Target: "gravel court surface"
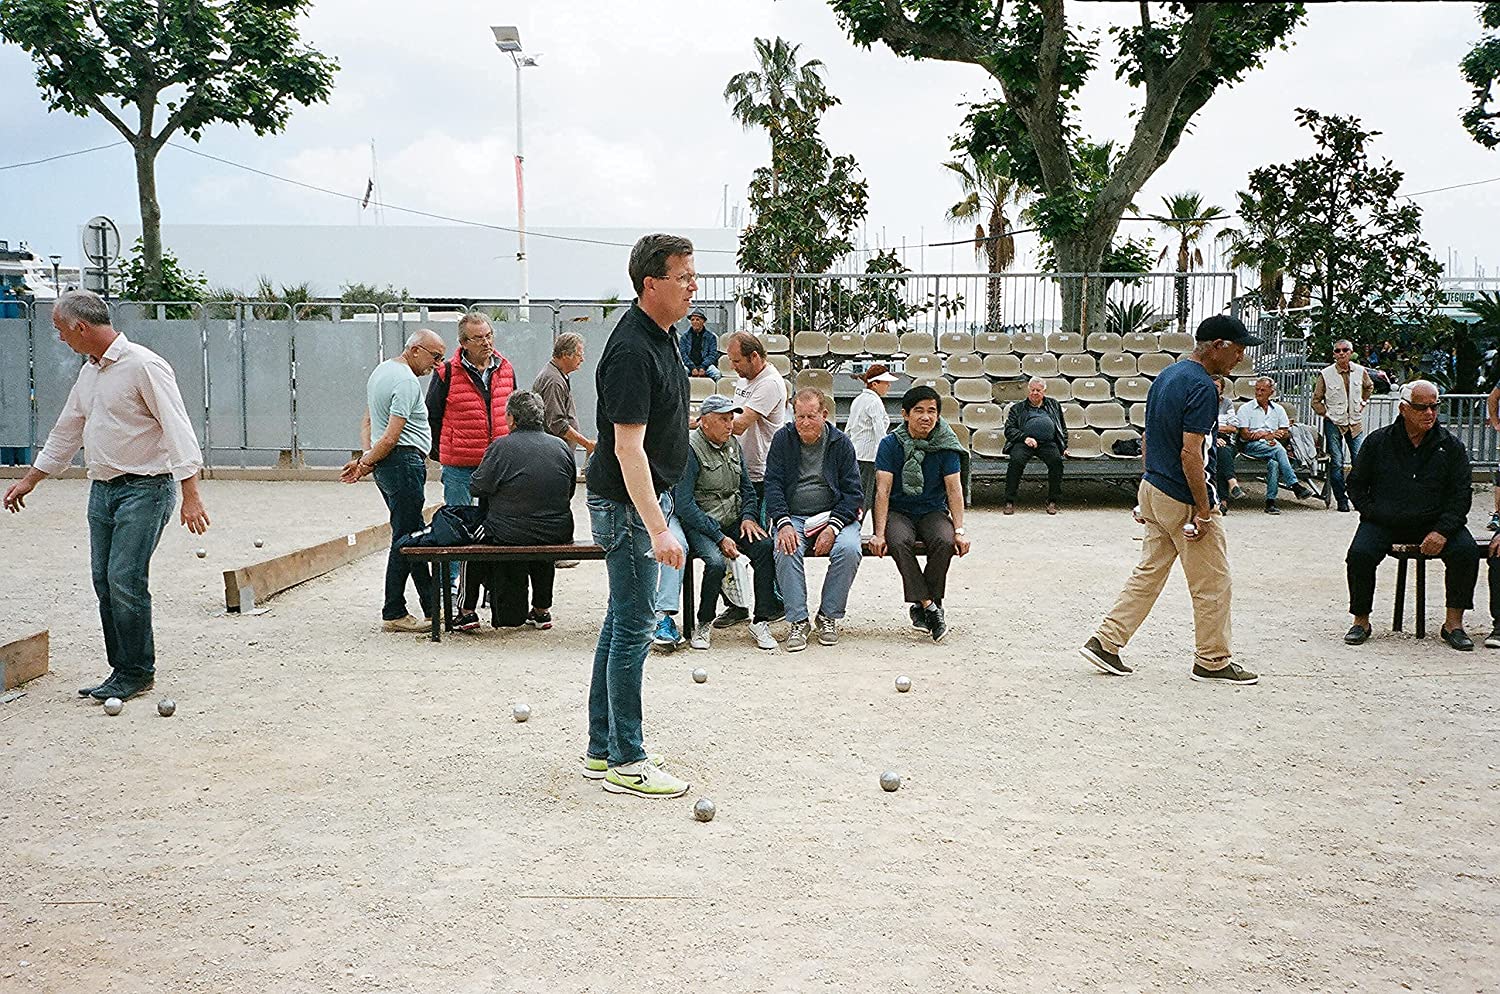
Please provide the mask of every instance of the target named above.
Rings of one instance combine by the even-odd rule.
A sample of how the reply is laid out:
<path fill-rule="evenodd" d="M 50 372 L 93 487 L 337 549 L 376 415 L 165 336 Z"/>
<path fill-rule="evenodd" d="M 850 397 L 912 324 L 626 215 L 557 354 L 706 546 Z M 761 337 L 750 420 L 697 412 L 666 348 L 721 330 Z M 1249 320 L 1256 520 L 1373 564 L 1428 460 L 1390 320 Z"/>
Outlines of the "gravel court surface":
<path fill-rule="evenodd" d="M 1109 678 L 1076 655 L 1126 577 L 1139 549 L 1125 498 L 1070 502 L 1048 518 L 1029 487 L 1013 518 L 989 506 L 969 512 L 975 550 L 950 576 L 950 637 L 939 647 L 909 629 L 894 566 L 875 559 L 862 564 L 839 645 L 792 654 L 756 651 L 744 627 L 714 633 L 713 649 L 651 655 L 646 674 L 647 744 L 695 786 L 688 799 L 648 802 L 609 795 L 579 775 L 589 666 L 606 592 L 602 563 L 559 572 L 554 629 L 450 634 L 441 645 L 378 631 L 382 556 L 373 556 L 274 598 L 263 616 L 223 617 L 221 570 L 324 540 L 384 518 L 373 484 L 206 482 L 213 529 L 200 539 L 171 524 L 153 563 L 159 668 L 156 690 L 112 719 L 74 694 L 101 671 L 102 643 L 89 577 L 84 481 L 45 481 L 20 515 L 0 518 L 0 638 L 51 628 L 53 670 L 0 710 L 0 829 L 10 842 L 0 865 L 0 991 L 930 990 L 935 991 L 1495 990 L 1497 982 L 1500 651 L 1453 652 L 1440 642 L 1442 566 L 1431 567 L 1427 640 L 1388 632 L 1395 566 L 1383 566 L 1371 642 L 1347 648 L 1342 554 L 1357 520 L 1308 503 L 1269 519 L 1250 503 L 1227 519 L 1235 581 L 1235 650 L 1264 680 L 1251 689 L 1191 683 L 1191 616 L 1180 572 L 1126 653 L 1135 675 Z M 1468 629 L 1478 642 L 1489 627 L 1483 581 Z M 692 820 L 694 797 L 716 801 L 713 823 Z M 1470 526 L 1482 531 L 1490 493 L 1477 492 Z M 883 769 L 903 775 L 900 791 L 880 791 Z M 176 716 L 158 718 L 153 702 L 171 695 Z M 510 720 L 517 700 L 532 706 L 529 723 Z"/>

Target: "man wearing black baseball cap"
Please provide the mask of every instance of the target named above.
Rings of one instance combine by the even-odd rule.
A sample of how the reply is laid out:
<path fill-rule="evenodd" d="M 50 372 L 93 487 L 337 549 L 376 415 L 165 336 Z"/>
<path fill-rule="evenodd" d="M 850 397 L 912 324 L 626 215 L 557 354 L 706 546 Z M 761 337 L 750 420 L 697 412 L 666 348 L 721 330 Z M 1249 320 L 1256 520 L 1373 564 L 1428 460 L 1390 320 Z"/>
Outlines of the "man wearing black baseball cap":
<path fill-rule="evenodd" d="M 1230 578 L 1225 540 L 1218 512 L 1213 450 L 1219 404 L 1212 374 L 1226 375 L 1240 362 L 1246 347 L 1261 344 L 1237 318 L 1217 314 L 1204 320 L 1197 329 L 1195 350 L 1157 376 L 1148 394 L 1143 452 L 1145 471 L 1138 493 L 1137 518 L 1145 527 L 1141 558 L 1111 610 L 1080 653 L 1105 672 L 1121 676 L 1133 672 L 1118 655 L 1150 612 L 1169 576 L 1173 562 L 1180 557 L 1194 609 L 1196 647 L 1191 677 L 1193 681 L 1243 686 L 1258 682 L 1258 676 L 1240 667 L 1231 657 Z"/>

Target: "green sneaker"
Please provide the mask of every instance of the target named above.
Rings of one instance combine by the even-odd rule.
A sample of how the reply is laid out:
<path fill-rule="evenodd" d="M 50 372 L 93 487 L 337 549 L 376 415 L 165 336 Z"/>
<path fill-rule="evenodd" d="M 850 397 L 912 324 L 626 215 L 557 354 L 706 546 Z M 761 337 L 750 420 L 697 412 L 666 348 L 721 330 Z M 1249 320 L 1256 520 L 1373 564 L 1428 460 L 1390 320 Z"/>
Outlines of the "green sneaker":
<path fill-rule="evenodd" d="M 586 779 L 595 780 L 600 780 L 604 779 L 609 768 L 607 758 L 596 758 L 585 756 L 582 761 L 582 774 Z M 660 754 L 653 754 L 648 756 L 648 762 L 659 769 L 664 766 L 664 756 Z"/>
<path fill-rule="evenodd" d="M 689 790 L 691 785 L 647 761 L 641 761 L 608 769 L 603 780 L 604 790 L 612 793 L 633 795 L 650 799 L 663 799 L 684 796 Z"/>

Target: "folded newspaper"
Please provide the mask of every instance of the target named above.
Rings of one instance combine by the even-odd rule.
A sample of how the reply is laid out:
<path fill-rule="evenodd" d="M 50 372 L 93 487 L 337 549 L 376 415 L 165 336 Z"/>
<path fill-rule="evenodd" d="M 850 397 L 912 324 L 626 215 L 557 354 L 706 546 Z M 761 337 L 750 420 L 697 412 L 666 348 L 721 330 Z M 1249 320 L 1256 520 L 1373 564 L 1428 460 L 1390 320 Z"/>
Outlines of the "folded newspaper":
<path fill-rule="evenodd" d="M 804 536 L 811 537 L 824 528 L 829 524 L 831 517 L 831 512 L 826 511 L 815 515 L 810 516 L 805 520 L 804 531 Z"/>

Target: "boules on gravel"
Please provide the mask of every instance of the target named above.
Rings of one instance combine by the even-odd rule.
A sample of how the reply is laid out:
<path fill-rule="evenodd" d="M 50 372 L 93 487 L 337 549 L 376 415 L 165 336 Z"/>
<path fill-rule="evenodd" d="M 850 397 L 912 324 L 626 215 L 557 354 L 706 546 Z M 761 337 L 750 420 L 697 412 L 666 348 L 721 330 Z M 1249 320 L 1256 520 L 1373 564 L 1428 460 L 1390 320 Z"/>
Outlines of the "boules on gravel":
<path fill-rule="evenodd" d="M 529 720 L 531 714 L 531 710 L 528 704 L 523 703 L 519 703 L 513 706 L 513 719 L 518 723 L 524 723 Z"/>
<path fill-rule="evenodd" d="M 254 540 L 254 548 L 262 548 L 264 545 L 264 540 L 258 538 Z"/>
<path fill-rule="evenodd" d="M 110 697 L 104 702 L 103 709 L 105 713 L 111 716 L 117 716 L 123 711 L 123 701 L 115 697 Z"/>
<path fill-rule="evenodd" d="M 702 668 L 697 668 L 692 671 L 692 678 L 695 683 L 702 684 L 708 681 L 708 673 L 706 669 Z"/>
<path fill-rule="evenodd" d="M 165 717 L 170 717 L 175 713 L 176 705 L 175 700 L 168 698 L 164 698 L 158 702 L 157 709 L 160 716 Z"/>
<path fill-rule="evenodd" d="M 695 803 L 693 809 L 694 817 L 701 822 L 708 822 L 714 819 L 716 812 L 716 808 L 714 802 L 707 798 L 700 798 Z"/>
<path fill-rule="evenodd" d="M 899 789 L 901 785 L 901 777 L 893 771 L 885 771 L 880 775 L 879 782 L 882 789 L 887 792 L 893 792 Z"/>
<path fill-rule="evenodd" d="M 198 548 L 195 552 L 196 557 L 201 559 L 206 558 L 207 554 L 207 550 L 203 548 Z"/>
<path fill-rule="evenodd" d="M 901 693 L 906 693 L 910 691 L 912 684 L 911 679 L 907 676 L 903 675 L 899 675 L 895 681 L 896 690 Z"/>

